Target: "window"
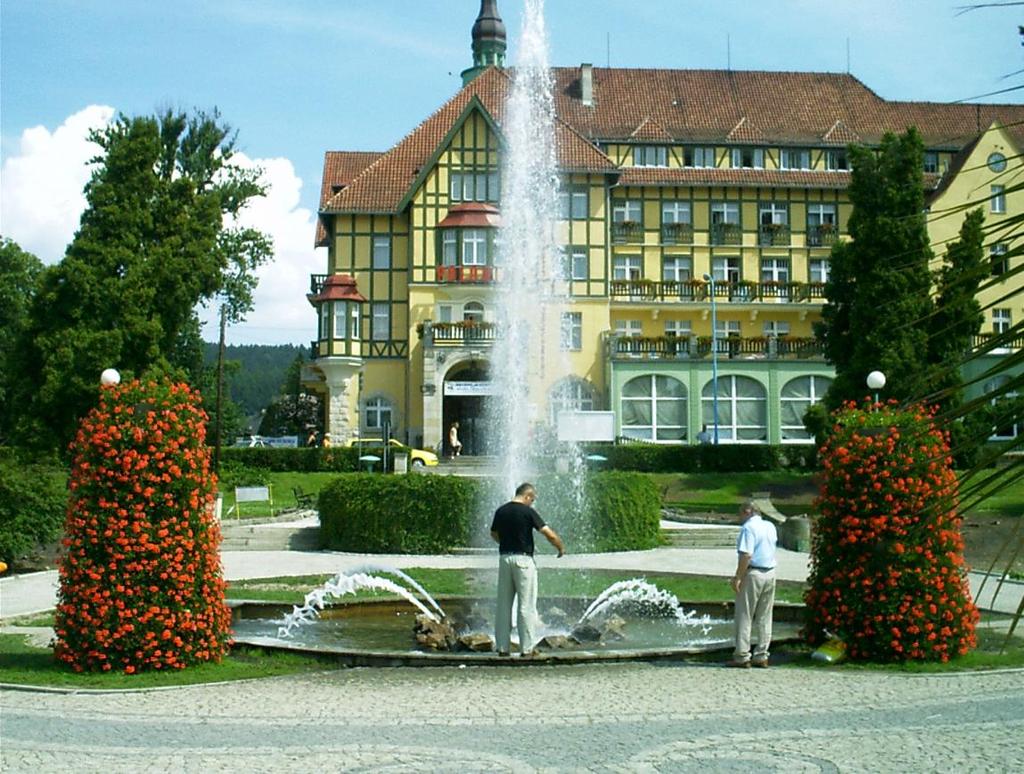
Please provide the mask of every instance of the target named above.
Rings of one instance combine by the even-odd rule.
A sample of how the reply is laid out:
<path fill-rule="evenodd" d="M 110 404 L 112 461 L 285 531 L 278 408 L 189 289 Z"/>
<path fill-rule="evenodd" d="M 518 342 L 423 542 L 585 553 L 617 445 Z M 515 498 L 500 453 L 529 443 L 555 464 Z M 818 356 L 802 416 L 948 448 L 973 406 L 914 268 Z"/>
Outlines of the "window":
<path fill-rule="evenodd" d="M 347 319 L 346 315 L 347 311 L 347 302 L 338 300 L 333 302 L 334 312 L 334 323 L 333 338 L 338 339 L 344 339 L 347 335 Z"/>
<path fill-rule="evenodd" d="M 990 254 L 991 272 L 992 276 L 1000 276 L 1008 272 L 1009 268 L 1008 247 L 1006 244 L 995 244 L 990 247 Z"/>
<path fill-rule="evenodd" d="M 483 229 L 462 229 L 462 266 L 485 266 L 487 262 L 487 231 Z"/>
<path fill-rule="evenodd" d="M 365 404 L 364 415 L 365 429 L 370 430 L 381 430 L 386 426 L 392 426 L 392 407 L 389 401 L 383 398 L 378 397 L 368 399 Z"/>
<path fill-rule="evenodd" d="M 372 265 L 374 270 L 385 270 L 391 268 L 391 241 L 389 236 L 374 236 L 372 243 Z"/>
<path fill-rule="evenodd" d="M 580 246 L 565 246 L 560 249 L 562 264 L 562 271 L 564 279 L 575 280 L 584 280 L 588 279 L 589 273 L 589 266 L 588 251 L 586 247 Z"/>
<path fill-rule="evenodd" d="M 358 304 L 351 304 L 349 310 L 349 337 L 353 340 L 357 340 L 361 337 L 360 314 L 360 309 Z"/>
<path fill-rule="evenodd" d="M 716 283 L 722 283 L 727 285 L 728 297 L 732 300 L 741 300 L 748 295 L 748 289 L 737 286 L 741 279 L 740 259 L 736 257 L 715 257 L 712 261 L 712 275 Z M 716 296 L 722 295 L 716 288 Z"/>
<path fill-rule="evenodd" d="M 1007 212 L 1006 211 L 1005 187 L 1001 185 L 991 185 L 990 212 L 1000 214 Z"/>
<path fill-rule="evenodd" d="M 829 259 L 813 259 L 809 261 L 809 281 L 813 283 L 820 283 L 824 284 L 828 281 L 830 264 Z"/>
<path fill-rule="evenodd" d="M 716 336 L 719 340 L 726 339 L 730 337 L 738 337 L 741 332 L 741 323 L 737 320 L 725 320 L 717 319 L 715 328 Z"/>
<path fill-rule="evenodd" d="M 630 280 L 642 278 L 642 260 L 640 256 L 615 256 L 613 259 L 613 265 L 612 280 Z"/>
<path fill-rule="evenodd" d="M 780 396 L 781 412 L 781 436 L 783 440 L 802 441 L 810 441 L 814 438 L 803 426 L 803 417 L 809 407 L 821 401 L 833 381 L 823 376 L 806 376 L 792 379 L 783 386 Z"/>
<path fill-rule="evenodd" d="M 581 351 L 582 347 L 582 314 L 579 312 L 568 312 L 562 314 L 561 323 L 561 350 Z"/>
<path fill-rule="evenodd" d="M 450 182 L 450 197 L 452 201 L 482 201 L 495 202 L 499 200 L 500 192 L 499 174 L 493 170 L 489 172 L 452 172 Z"/>
<path fill-rule="evenodd" d="M 663 263 L 662 277 L 664 281 L 673 282 L 688 282 L 692 276 L 692 259 L 689 257 L 675 256 L 665 256 Z"/>
<path fill-rule="evenodd" d="M 825 157 L 826 169 L 829 171 L 844 171 L 849 170 L 849 164 L 846 149 L 834 149 L 826 151 Z"/>
<path fill-rule="evenodd" d="M 687 320 L 665 320 L 665 336 L 669 337 L 688 338 L 692 333 L 691 321 Z"/>
<path fill-rule="evenodd" d="M 560 219 L 565 220 L 583 220 L 588 218 L 588 189 L 583 186 L 569 186 L 559 190 L 559 201 Z"/>
<path fill-rule="evenodd" d="M 761 283 L 777 283 L 763 288 L 764 296 L 776 297 L 787 301 L 789 297 L 790 268 L 788 259 L 782 258 L 763 258 L 761 262 Z"/>
<path fill-rule="evenodd" d="M 320 307 L 320 325 L 319 338 L 324 339 L 330 338 L 329 332 L 330 330 L 329 324 L 330 306 L 326 303 L 322 303 Z"/>
<path fill-rule="evenodd" d="M 616 320 L 614 323 L 615 332 L 617 336 L 634 337 L 642 337 L 642 321 L 638 320 Z"/>
<path fill-rule="evenodd" d="M 808 204 L 807 209 L 807 240 L 808 246 L 827 246 L 832 244 L 835 240 L 837 230 L 836 204 Z"/>
<path fill-rule="evenodd" d="M 458 262 L 457 258 L 458 254 L 458 232 L 453 229 L 446 229 L 442 231 L 442 265 L 447 266 L 455 266 Z"/>
<path fill-rule="evenodd" d="M 621 432 L 624 437 L 666 442 L 680 441 L 686 438 L 686 391 L 683 383 L 672 377 L 661 375 L 645 375 L 631 379 L 623 385 L 621 404 Z"/>
<path fill-rule="evenodd" d="M 762 225 L 784 225 L 788 224 L 788 209 L 787 205 L 779 203 L 770 202 L 768 203 L 762 203 L 759 208 L 759 220 Z"/>
<path fill-rule="evenodd" d="M 374 302 L 372 305 L 372 314 L 371 337 L 373 341 L 382 341 L 389 340 L 391 335 L 390 324 L 390 304 L 387 302 Z"/>
<path fill-rule="evenodd" d="M 739 204 L 736 202 L 714 202 L 711 206 L 711 220 L 712 224 L 739 224 L 740 218 Z"/>
<path fill-rule="evenodd" d="M 780 151 L 780 169 L 789 170 L 806 170 L 811 168 L 810 159 L 810 151 L 806 149 L 782 148 Z"/>
<path fill-rule="evenodd" d="M 763 335 L 768 338 L 776 338 L 788 336 L 790 332 L 790 323 L 786 321 L 765 320 L 763 324 Z"/>
<path fill-rule="evenodd" d="M 712 202 L 711 207 L 711 245 L 737 245 L 741 244 L 740 217 L 739 202 Z"/>
<path fill-rule="evenodd" d="M 1004 333 L 1010 330 L 1012 326 L 1012 318 L 1010 309 L 1002 308 L 995 308 L 992 310 L 993 328 L 993 332 L 997 334 Z"/>
<path fill-rule="evenodd" d="M 764 150 L 760 148 L 756 148 L 743 147 L 731 149 L 731 166 L 734 168 L 757 168 L 759 169 L 764 167 Z"/>
<path fill-rule="evenodd" d="M 483 304 L 475 301 L 470 301 L 465 304 L 463 308 L 463 321 L 480 324 L 485 321 L 485 312 Z"/>
<path fill-rule="evenodd" d="M 923 172 L 935 174 L 939 172 L 939 162 L 938 153 L 933 151 L 927 151 L 924 153 L 923 164 Z"/>
<path fill-rule="evenodd" d="M 625 223 L 627 222 L 638 223 L 642 222 L 642 202 L 639 200 L 616 200 L 613 206 L 613 223 Z"/>
<path fill-rule="evenodd" d="M 790 241 L 788 222 L 788 205 L 781 203 L 769 202 L 759 204 L 759 242 L 762 246 L 783 245 L 789 245 Z"/>
<path fill-rule="evenodd" d="M 573 378 L 568 378 L 555 385 L 550 392 L 549 404 L 551 409 L 551 422 L 555 425 L 559 413 L 563 411 L 594 411 L 594 394 L 589 384 L 581 379 Z"/>
<path fill-rule="evenodd" d="M 664 146 L 636 146 L 633 150 L 633 154 L 634 166 L 656 166 L 663 167 L 667 166 L 667 148 Z"/>
<path fill-rule="evenodd" d="M 1014 410 L 1014 403 L 1019 396 L 1015 390 L 1006 388 L 1012 379 L 1009 375 L 1001 374 L 987 381 L 984 386 L 984 393 L 993 395 L 989 402 L 996 408 L 994 419 L 996 423 L 990 440 L 1008 440 L 1016 438 L 1024 432 L 1024 421 Z"/>
<path fill-rule="evenodd" d="M 662 224 L 691 224 L 691 211 L 689 201 L 670 200 L 662 201 Z"/>
<path fill-rule="evenodd" d="M 715 149 L 712 147 L 688 147 L 684 149 L 684 166 L 695 168 L 713 168 L 716 166 L 715 155 Z"/>
<path fill-rule="evenodd" d="M 765 388 L 754 379 L 742 376 L 729 375 L 719 377 L 717 386 L 718 404 L 718 433 L 720 439 L 742 442 L 754 442 L 767 440 L 767 400 Z M 705 385 L 702 391 L 702 422 L 710 427 L 714 425 L 714 402 L 715 388 L 713 379 Z"/>
<path fill-rule="evenodd" d="M 437 320 L 441 323 L 451 323 L 453 319 L 453 307 L 449 304 L 438 304 Z"/>

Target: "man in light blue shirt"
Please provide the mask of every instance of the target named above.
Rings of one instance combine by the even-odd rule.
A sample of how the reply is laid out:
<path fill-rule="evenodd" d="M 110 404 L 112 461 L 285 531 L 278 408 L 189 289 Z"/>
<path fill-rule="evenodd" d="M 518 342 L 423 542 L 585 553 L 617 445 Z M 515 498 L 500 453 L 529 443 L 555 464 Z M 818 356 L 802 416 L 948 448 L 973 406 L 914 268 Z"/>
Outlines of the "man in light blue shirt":
<path fill-rule="evenodd" d="M 740 509 L 739 520 L 742 524 L 737 543 L 738 559 L 736 573 L 731 582 L 735 594 L 735 646 L 733 659 L 728 666 L 746 668 L 753 667 L 768 668 L 769 648 L 772 632 L 772 618 L 776 581 L 775 577 L 777 532 L 773 523 L 764 520 L 756 506 L 749 502 Z M 753 628 L 757 643 L 751 655 L 751 635 Z"/>

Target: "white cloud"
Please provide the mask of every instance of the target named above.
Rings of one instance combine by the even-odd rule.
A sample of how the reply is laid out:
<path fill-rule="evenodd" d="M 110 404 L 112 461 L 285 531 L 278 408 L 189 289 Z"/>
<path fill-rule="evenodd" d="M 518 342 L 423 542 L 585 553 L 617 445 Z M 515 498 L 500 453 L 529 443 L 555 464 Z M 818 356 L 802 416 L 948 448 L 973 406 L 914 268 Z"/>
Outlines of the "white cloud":
<path fill-rule="evenodd" d="M 59 262 L 74 235 L 86 205 L 83 189 L 90 176 L 89 160 L 97 155 L 99 148 L 86 140 L 90 130 L 108 125 L 116 111 L 108 106 L 91 105 L 72 115 L 51 133 L 45 126 L 30 127 L 21 134 L 19 149 L 4 162 L 0 182 L 0 233 L 49 264 Z M 255 308 L 244 323 L 228 328 L 228 342 L 241 344 L 309 342 L 315 335 L 316 319 L 305 298 L 311 273 L 323 272 L 327 263 L 312 246 L 315 230 L 315 215 L 299 205 L 303 181 L 296 175 L 292 162 L 286 158 L 252 159 L 236 154 L 238 165 L 263 169 L 268 195 L 251 201 L 239 218 L 242 225 L 260 229 L 274 240 L 274 259 L 258 271 L 260 282 L 255 294 Z M 218 335 L 215 309 L 201 310 L 205 338 L 215 341 Z"/>
<path fill-rule="evenodd" d="M 115 111 L 109 106 L 91 105 L 68 117 L 53 133 L 41 125 L 24 130 L 21 135 L 19 149 L 4 162 L 0 179 L 0 232 L 48 264 L 56 263 L 61 259 L 78 226 L 81 214 L 85 207 L 84 187 L 90 176 L 89 160 L 97 155 L 100 148 L 86 139 L 90 131 L 108 125 Z"/>

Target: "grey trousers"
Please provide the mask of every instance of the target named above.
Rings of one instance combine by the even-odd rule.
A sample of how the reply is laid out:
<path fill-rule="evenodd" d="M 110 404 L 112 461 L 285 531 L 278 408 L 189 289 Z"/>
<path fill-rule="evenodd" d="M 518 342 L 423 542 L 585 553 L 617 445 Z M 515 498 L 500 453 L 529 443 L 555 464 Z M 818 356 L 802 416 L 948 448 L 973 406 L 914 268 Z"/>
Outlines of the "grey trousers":
<path fill-rule="evenodd" d="M 517 624 L 521 653 L 530 653 L 536 644 L 536 628 L 537 572 L 533 556 L 515 554 L 500 555 L 499 564 L 497 602 L 497 610 L 495 622 L 495 639 L 496 647 L 499 652 L 510 652 L 512 613 L 513 601 L 518 596 L 518 607 Z"/>
<path fill-rule="evenodd" d="M 749 569 L 742 582 L 735 601 L 735 641 L 734 660 L 743 662 L 751 660 L 760 661 L 768 659 L 770 645 L 772 634 L 772 618 L 775 593 L 776 577 L 774 570 L 767 572 Z M 751 639 L 752 631 L 757 644 L 751 655 Z"/>

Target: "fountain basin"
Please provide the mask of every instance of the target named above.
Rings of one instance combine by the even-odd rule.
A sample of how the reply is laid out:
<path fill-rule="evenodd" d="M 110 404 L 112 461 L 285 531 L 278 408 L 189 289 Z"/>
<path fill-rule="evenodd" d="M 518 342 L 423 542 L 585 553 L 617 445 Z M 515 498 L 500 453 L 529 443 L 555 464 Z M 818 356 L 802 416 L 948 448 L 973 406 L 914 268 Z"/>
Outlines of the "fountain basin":
<path fill-rule="evenodd" d="M 235 642 L 270 649 L 327 657 L 345 666 L 398 666 L 525 665 L 539 663 L 584 663 L 637 660 L 674 660 L 711 652 L 732 652 L 733 603 L 685 603 L 685 607 L 712 618 L 712 632 L 681 630 L 670 621 L 628 619 L 628 638 L 620 642 L 586 643 L 570 650 L 545 650 L 541 659 L 521 658 L 515 654 L 504 658 L 493 652 L 442 652 L 418 649 L 412 631 L 417 610 L 403 600 L 359 600 L 328 606 L 316 622 L 300 628 L 291 639 L 276 636 L 279 624 L 292 605 L 240 600 L 231 603 Z M 487 623 L 472 630 L 492 634 L 493 598 L 463 597 L 443 597 L 437 599 L 454 619 L 484 611 Z M 775 605 L 773 643 L 798 640 L 798 631 L 803 619 L 803 605 L 779 603 Z M 564 598 L 544 598 L 538 602 L 541 618 L 547 620 L 548 612 L 555 606 L 574 617 L 586 610 L 587 599 Z M 568 633 L 555 627 L 543 633 Z"/>

